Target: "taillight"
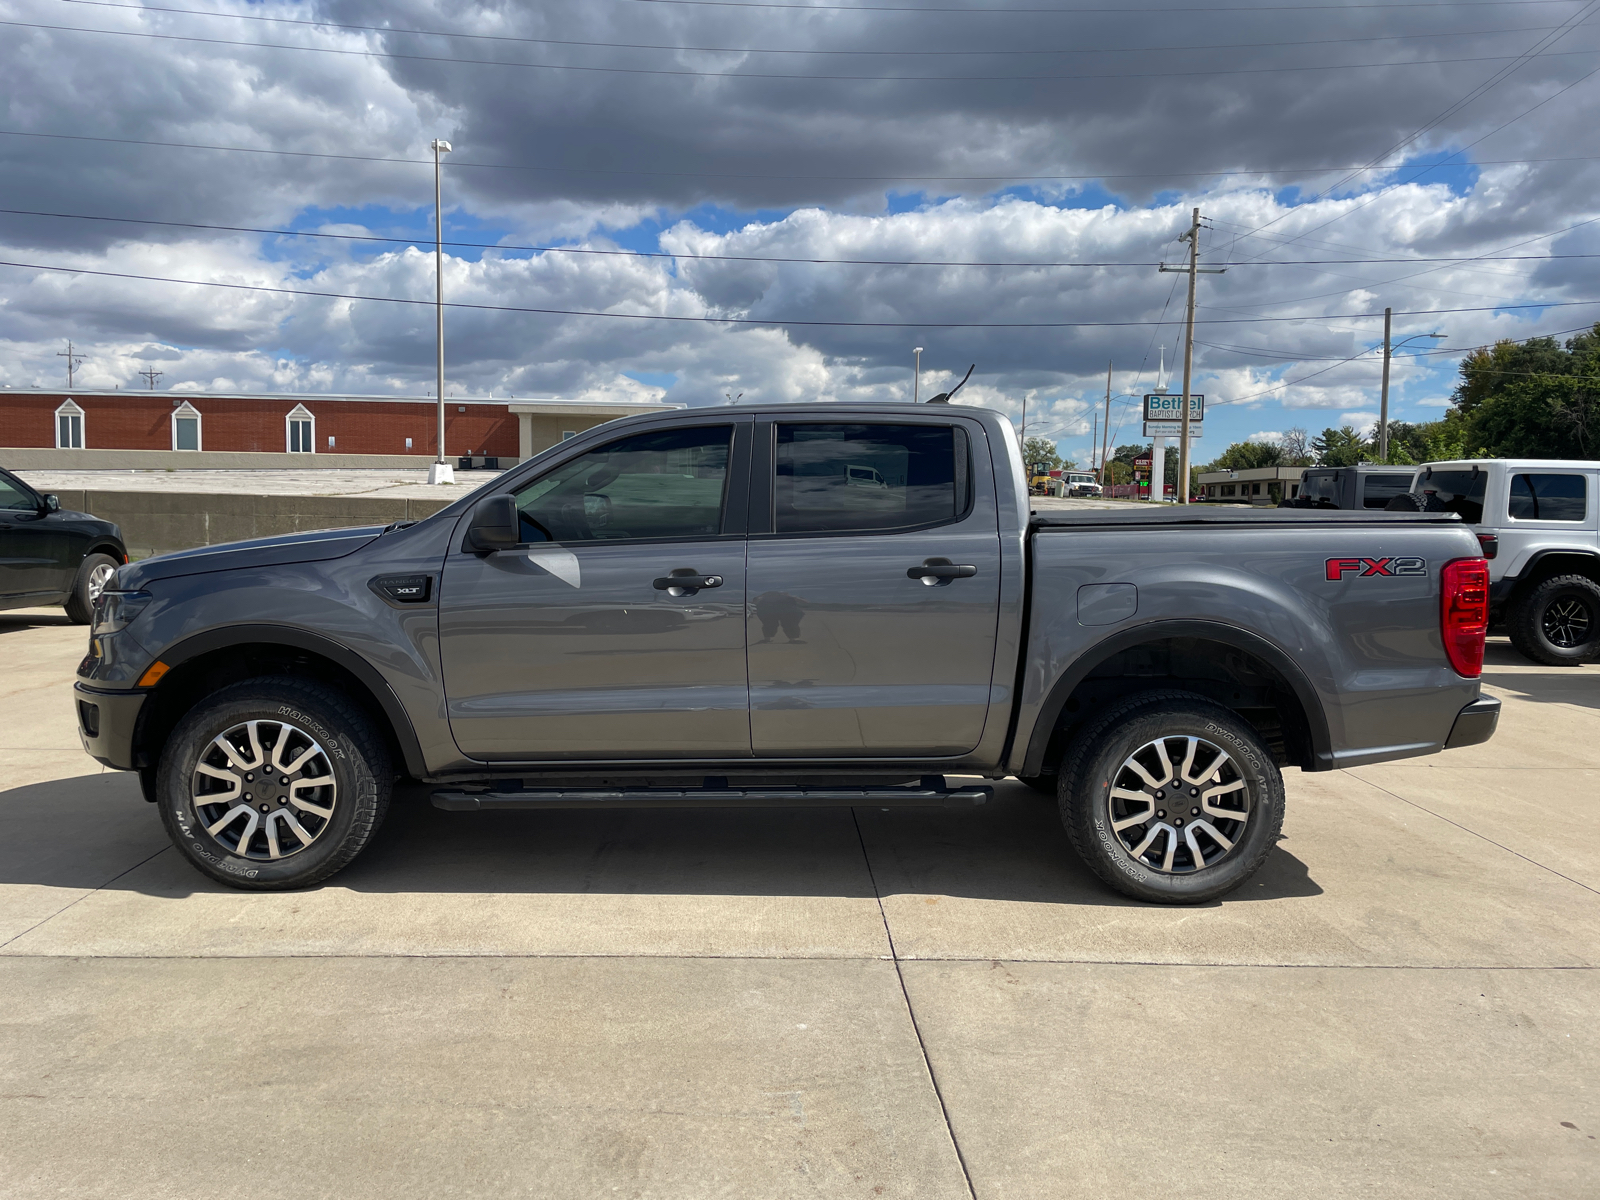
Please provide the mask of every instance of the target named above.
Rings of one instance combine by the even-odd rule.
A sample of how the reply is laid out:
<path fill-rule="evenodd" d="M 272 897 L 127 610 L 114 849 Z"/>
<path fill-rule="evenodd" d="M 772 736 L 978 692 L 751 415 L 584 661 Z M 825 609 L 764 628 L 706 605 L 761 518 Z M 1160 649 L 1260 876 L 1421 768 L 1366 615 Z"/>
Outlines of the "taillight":
<path fill-rule="evenodd" d="M 1477 534 L 1483 556 L 1487 559 L 1493 559 L 1497 556 L 1499 544 L 1498 536 L 1494 534 Z"/>
<path fill-rule="evenodd" d="M 1489 613 L 1489 568 L 1485 558 L 1455 560 L 1445 564 L 1441 572 L 1442 595 L 1441 630 L 1444 646 L 1451 665 L 1459 675 L 1476 678 L 1481 675 Z"/>

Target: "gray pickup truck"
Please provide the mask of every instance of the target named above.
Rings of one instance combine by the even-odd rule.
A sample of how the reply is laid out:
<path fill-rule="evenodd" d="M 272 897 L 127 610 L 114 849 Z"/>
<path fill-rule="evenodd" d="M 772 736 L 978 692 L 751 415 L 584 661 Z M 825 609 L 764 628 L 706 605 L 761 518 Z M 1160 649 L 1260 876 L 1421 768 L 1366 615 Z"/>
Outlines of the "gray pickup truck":
<path fill-rule="evenodd" d="M 179 851 L 205 875 L 245 889 L 312 885 L 352 862 L 380 826 L 397 780 L 424 782 L 443 810 L 620 806 L 980 804 L 993 790 L 945 777 L 1017 778 L 1057 798 L 1073 846 L 1105 883 L 1141 900 L 1192 904 L 1222 895 L 1248 879 L 1274 847 L 1284 814 L 1283 765 L 1315 772 L 1425 754 L 1490 738 L 1500 705 L 1479 693 L 1489 579 L 1476 537 L 1455 515 L 1147 508 L 1030 514 L 1017 438 L 1005 416 L 972 406 L 815 405 L 710 409 L 613 421 L 546 451 L 422 522 L 292 535 L 171 554 L 124 566 L 100 599 L 75 692 L 83 744 L 101 764 L 136 771 Z"/>

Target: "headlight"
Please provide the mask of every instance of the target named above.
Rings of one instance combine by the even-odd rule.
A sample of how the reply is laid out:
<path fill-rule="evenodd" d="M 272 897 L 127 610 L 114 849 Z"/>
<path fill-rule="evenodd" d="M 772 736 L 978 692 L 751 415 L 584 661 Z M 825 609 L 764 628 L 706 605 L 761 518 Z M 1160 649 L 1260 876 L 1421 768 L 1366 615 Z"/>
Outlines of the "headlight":
<path fill-rule="evenodd" d="M 92 637 L 115 633 L 130 625 L 154 598 L 151 593 L 143 591 L 126 592 L 107 590 L 102 592 L 95 605 L 91 633 Z"/>

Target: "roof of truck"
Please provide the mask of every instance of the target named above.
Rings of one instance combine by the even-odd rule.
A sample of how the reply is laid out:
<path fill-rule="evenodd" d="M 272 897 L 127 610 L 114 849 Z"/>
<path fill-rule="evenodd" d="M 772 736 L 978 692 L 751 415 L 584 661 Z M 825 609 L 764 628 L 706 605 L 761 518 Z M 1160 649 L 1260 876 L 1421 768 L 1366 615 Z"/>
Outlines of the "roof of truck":
<path fill-rule="evenodd" d="M 1421 464 L 1414 470 L 1469 469 L 1473 467 L 1500 466 L 1509 469 L 1594 469 L 1600 466 L 1600 460 L 1536 459 L 1532 458 L 1497 458 L 1493 459 L 1477 459 L 1445 460 Z"/>

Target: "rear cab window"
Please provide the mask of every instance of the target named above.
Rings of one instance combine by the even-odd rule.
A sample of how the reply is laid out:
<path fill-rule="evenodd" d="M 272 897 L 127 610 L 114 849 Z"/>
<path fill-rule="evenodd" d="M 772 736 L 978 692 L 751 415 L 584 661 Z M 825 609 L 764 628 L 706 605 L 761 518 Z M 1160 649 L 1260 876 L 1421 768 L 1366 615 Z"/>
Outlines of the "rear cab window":
<path fill-rule="evenodd" d="M 1363 482 L 1362 505 L 1368 509 L 1385 509 L 1394 496 L 1406 493 L 1411 489 L 1412 473 L 1402 474 L 1368 474 Z"/>
<path fill-rule="evenodd" d="M 1488 477 L 1487 472 L 1480 470 L 1425 470 L 1418 476 L 1412 489 L 1423 501 L 1424 512 L 1457 512 L 1466 523 L 1481 524 L 1483 520 L 1483 503 Z"/>
<path fill-rule="evenodd" d="M 1508 516 L 1515 520 L 1582 522 L 1586 516 L 1586 476 L 1579 474 L 1529 473 L 1513 474 L 1509 488 Z"/>

